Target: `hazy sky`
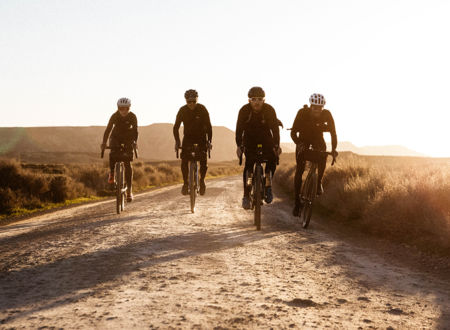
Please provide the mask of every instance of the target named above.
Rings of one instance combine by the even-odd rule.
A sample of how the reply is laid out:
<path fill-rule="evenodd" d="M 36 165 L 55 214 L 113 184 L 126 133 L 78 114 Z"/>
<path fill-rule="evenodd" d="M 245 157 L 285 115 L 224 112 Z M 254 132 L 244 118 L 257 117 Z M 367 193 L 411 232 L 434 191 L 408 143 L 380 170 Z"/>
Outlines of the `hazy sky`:
<path fill-rule="evenodd" d="M 450 118 L 449 95 L 450 59 L 450 0 L 403 1 L 397 0 L 356 1 L 342 0 L 279 1 L 211 0 L 112 1 L 80 0 L 0 0 L 0 64 L 1 126 L 106 125 L 119 97 L 126 96 L 132 100 L 132 111 L 137 114 L 140 126 L 158 122 L 173 122 L 179 107 L 184 103 L 183 92 L 192 87 L 199 91 L 200 101 L 209 109 L 213 125 L 222 125 L 234 129 L 238 111 L 247 101 L 247 91 L 251 86 L 260 85 L 266 90 L 266 101 L 273 105 L 286 127 L 290 127 L 297 111 L 313 92 L 323 93 L 335 118 L 339 140 L 361 145 L 400 144 L 432 156 L 450 156 Z M 290 141 L 286 130 L 282 136 L 284 141 Z"/>

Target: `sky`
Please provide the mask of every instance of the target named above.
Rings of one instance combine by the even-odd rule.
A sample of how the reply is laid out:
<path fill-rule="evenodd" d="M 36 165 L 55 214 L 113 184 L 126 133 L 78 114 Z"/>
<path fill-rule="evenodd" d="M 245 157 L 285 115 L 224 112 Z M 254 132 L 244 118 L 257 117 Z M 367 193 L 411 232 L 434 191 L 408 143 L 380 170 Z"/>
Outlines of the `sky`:
<path fill-rule="evenodd" d="M 183 91 L 193 88 L 199 91 L 199 102 L 207 106 L 213 124 L 234 129 L 239 109 L 247 102 L 248 88 L 261 85 L 266 91 L 266 102 L 273 106 L 286 128 L 291 126 L 297 111 L 307 102 L 311 93 L 323 93 L 335 119 L 339 141 L 352 141 L 356 146 L 373 145 L 402 145 L 429 156 L 450 156 L 450 108 L 449 104 L 450 50 L 448 35 L 450 28 L 450 0 L 396 0 L 279 0 L 275 1 L 229 0 L 127 0 L 0 0 L 0 64 L 1 126 L 74 126 L 105 125 L 116 108 L 117 98 L 129 97 L 140 126 L 161 122 L 174 122 L 177 111 L 184 104 Z M 289 142 L 289 131 L 283 130 L 282 141 Z"/>

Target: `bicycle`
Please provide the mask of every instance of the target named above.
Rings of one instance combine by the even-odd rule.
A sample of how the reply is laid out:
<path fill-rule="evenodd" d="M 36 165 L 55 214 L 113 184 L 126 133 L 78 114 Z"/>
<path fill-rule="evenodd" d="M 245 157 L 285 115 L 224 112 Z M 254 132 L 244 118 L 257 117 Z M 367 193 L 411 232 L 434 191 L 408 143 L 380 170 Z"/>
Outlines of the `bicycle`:
<path fill-rule="evenodd" d="M 114 189 L 116 193 L 116 209 L 117 215 L 124 211 L 125 207 L 126 195 L 127 188 L 125 177 L 125 166 L 123 161 L 116 161 L 114 169 Z M 125 144 L 121 144 L 117 147 L 106 146 L 101 152 L 101 158 L 103 158 L 105 149 L 119 149 L 120 154 L 125 156 L 127 152 Z M 133 144 L 133 148 L 136 158 L 138 157 L 137 149 L 135 144 Z"/>
<path fill-rule="evenodd" d="M 196 198 L 199 193 L 199 168 L 198 161 L 200 160 L 200 156 L 199 152 L 200 152 L 198 144 L 193 144 L 191 148 L 185 148 L 190 154 L 189 167 L 188 186 L 190 198 L 190 205 L 191 213 L 195 213 L 195 206 Z M 179 153 L 176 149 L 176 154 L 177 160 L 179 157 Z M 208 147 L 208 156 L 210 159 L 210 150 Z M 183 149 L 181 146 L 179 149 Z"/>
<path fill-rule="evenodd" d="M 302 206 L 301 211 L 299 214 L 299 218 L 301 222 L 302 227 L 306 229 L 309 225 L 312 215 L 313 203 L 317 195 L 318 177 L 318 162 L 324 159 L 329 155 L 333 156 L 332 166 L 336 163 L 336 158 L 333 153 L 321 151 L 315 151 L 311 149 L 304 151 L 305 157 L 305 161 L 307 161 L 311 164 L 306 178 L 301 191 L 300 196 L 300 202 Z"/>
<path fill-rule="evenodd" d="M 266 179 L 265 172 L 263 168 L 262 164 L 268 161 L 263 154 L 263 148 L 262 144 L 257 144 L 255 164 L 252 172 L 247 172 L 247 181 L 245 189 L 248 189 L 250 192 L 249 196 L 250 196 L 251 209 L 254 210 L 254 224 L 257 230 L 261 230 L 261 205 L 263 205 L 263 201 L 266 191 L 265 192 L 266 184 Z M 239 159 L 239 165 L 242 165 L 242 154 Z M 278 157 L 277 162 L 278 164 Z"/>

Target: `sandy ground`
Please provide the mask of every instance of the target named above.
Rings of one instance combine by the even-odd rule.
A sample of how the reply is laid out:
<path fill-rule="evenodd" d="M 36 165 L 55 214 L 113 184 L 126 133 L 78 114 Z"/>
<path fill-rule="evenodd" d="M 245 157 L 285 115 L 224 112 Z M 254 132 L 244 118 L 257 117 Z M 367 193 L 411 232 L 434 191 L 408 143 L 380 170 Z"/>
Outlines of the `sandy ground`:
<path fill-rule="evenodd" d="M 360 247 L 337 238 L 312 221 L 311 229 L 303 230 L 290 215 L 290 205 L 277 198 L 272 205 L 263 207 L 263 231 L 257 232 L 252 224 L 252 212 L 240 209 L 241 181 L 239 177 L 209 181 L 206 196 L 200 197 L 195 215 L 190 213 L 187 196 L 181 196 L 178 185 L 138 195 L 122 215 L 116 215 L 114 201 L 101 202 L 46 214 L 0 228 L 0 328 L 66 328 L 128 329 L 133 328 L 246 328 L 343 328 L 416 329 L 427 328 L 450 329 L 450 279 L 435 279 L 428 273 L 396 264 L 381 256 L 373 249 Z"/>

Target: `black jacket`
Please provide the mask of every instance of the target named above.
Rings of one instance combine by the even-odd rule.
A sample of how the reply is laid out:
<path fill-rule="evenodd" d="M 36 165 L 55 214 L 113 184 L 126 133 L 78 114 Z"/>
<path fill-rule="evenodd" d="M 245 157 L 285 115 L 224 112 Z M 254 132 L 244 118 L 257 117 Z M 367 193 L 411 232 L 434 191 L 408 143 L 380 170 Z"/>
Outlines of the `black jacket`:
<path fill-rule="evenodd" d="M 262 108 L 257 114 L 252 108 L 250 104 L 248 103 L 241 108 L 239 112 L 236 128 L 236 135 L 235 137 L 237 146 L 243 145 L 247 148 L 254 149 L 258 143 L 263 144 L 263 148 L 272 148 L 279 145 L 280 141 L 279 130 L 279 122 L 274 109 L 271 105 L 264 103 Z"/>
<path fill-rule="evenodd" d="M 208 111 L 207 111 L 206 107 L 201 104 L 196 104 L 196 107 L 192 110 L 186 105 L 185 105 L 179 109 L 173 129 L 173 134 L 175 139 L 177 143 L 180 143 L 179 129 L 182 122 L 184 126 L 184 141 L 187 141 L 191 143 L 202 143 L 207 141 L 212 142 L 212 128 Z"/>
<path fill-rule="evenodd" d="M 110 118 L 106 129 L 104 133 L 103 143 L 106 143 L 111 132 L 111 137 L 122 143 L 127 143 L 137 142 L 138 134 L 138 129 L 137 118 L 135 114 L 130 111 L 125 117 L 122 117 L 117 110 Z"/>
<path fill-rule="evenodd" d="M 334 120 L 329 110 L 324 109 L 318 119 L 313 118 L 310 108 L 301 108 L 298 112 L 294 121 L 291 132 L 291 139 L 297 144 L 301 142 L 312 143 L 323 140 L 323 132 L 330 132 L 332 141 L 332 149 L 335 150 L 337 146 L 337 138 Z"/>

